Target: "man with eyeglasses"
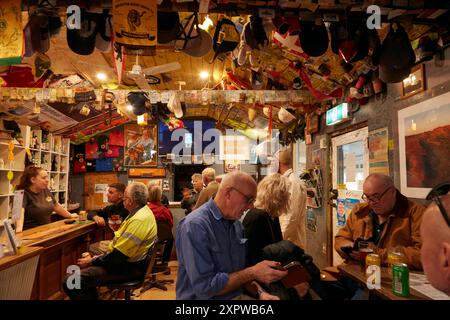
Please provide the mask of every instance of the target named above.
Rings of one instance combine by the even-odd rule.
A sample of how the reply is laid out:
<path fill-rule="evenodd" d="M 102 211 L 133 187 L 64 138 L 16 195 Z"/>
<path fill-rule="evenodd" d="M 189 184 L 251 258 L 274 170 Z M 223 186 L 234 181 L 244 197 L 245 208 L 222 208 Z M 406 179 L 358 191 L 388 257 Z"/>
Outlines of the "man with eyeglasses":
<path fill-rule="evenodd" d="M 287 272 L 275 269 L 280 263 L 266 260 L 246 269 L 247 240 L 244 236 L 244 229 L 242 224 L 239 220 L 245 211 L 253 207 L 257 188 L 256 183 L 251 176 L 246 173 L 238 171 L 224 176 L 215 197 L 182 219 L 177 227 L 176 240 L 176 247 L 179 266 L 176 287 L 176 297 L 181 300 L 236 299 L 241 296 L 243 286 L 250 287 L 250 283 L 255 280 L 268 284 L 286 276 Z M 259 295 L 260 299 L 273 299 L 276 297 L 264 292 Z"/>
<path fill-rule="evenodd" d="M 355 206 L 347 219 L 345 226 L 339 230 L 335 237 L 335 249 L 344 258 L 350 258 L 344 247 L 353 248 L 356 252 L 358 240 L 368 241 L 374 252 L 380 255 L 382 266 L 387 264 L 388 249 L 395 247 L 403 253 L 410 269 L 423 270 L 420 258 L 420 250 L 422 243 L 420 235 L 420 226 L 425 208 L 421 205 L 409 200 L 396 189 L 392 180 L 389 176 L 378 174 L 371 174 L 366 179 L 363 185 L 363 198 L 364 202 Z"/>
<path fill-rule="evenodd" d="M 424 214 L 421 229 L 421 234 L 423 242 L 421 250 L 421 255 L 424 271 L 430 283 L 436 288 L 450 295 L 450 218 L 449 214 L 450 210 L 450 181 L 439 185 L 432 189 L 428 195 L 426 200 L 432 200 L 435 202 L 430 204 Z"/>

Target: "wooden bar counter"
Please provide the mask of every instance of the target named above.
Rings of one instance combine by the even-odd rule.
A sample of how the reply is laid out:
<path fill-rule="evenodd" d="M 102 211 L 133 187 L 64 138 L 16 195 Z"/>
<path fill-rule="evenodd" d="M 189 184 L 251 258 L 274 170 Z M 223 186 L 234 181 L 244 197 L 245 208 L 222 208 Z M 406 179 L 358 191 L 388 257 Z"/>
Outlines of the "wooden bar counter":
<path fill-rule="evenodd" d="M 15 255 L 6 255 L 0 259 L 0 300 L 25 300 L 30 299 L 38 263 L 39 257 L 43 251 L 43 247 L 24 247 Z"/>
<path fill-rule="evenodd" d="M 30 298 L 42 300 L 52 299 L 63 299 L 62 282 L 66 274 L 67 266 L 74 264 L 83 252 L 87 251 L 89 244 L 105 239 L 105 235 L 110 232 L 108 228 L 99 228 L 93 221 L 78 222 L 71 224 L 66 224 L 62 220 L 34 228 L 32 228 L 16 235 L 22 241 L 23 249 L 26 253 L 31 247 L 39 247 L 41 251 L 38 265 L 34 281 L 33 289 Z M 21 259 L 21 255 L 17 255 L 9 258 Z"/>

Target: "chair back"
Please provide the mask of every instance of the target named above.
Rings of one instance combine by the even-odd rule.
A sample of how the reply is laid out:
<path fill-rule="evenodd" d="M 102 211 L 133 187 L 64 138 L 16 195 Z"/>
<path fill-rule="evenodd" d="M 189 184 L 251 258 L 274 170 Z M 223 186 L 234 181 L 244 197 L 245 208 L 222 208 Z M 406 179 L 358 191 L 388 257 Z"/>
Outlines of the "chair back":
<path fill-rule="evenodd" d="M 156 262 L 157 255 L 158 253 L 161 249 L 161 244 L 158 238 L 156 236 L 153 244 L 150 248 L 147 255 L 146 260 L 146 270 L 144 278 L 144 280 L 151 276 L 152 272 L 152 270 Z M 165 245 L 163 244 L 162 244 L 163 247 Z"/>

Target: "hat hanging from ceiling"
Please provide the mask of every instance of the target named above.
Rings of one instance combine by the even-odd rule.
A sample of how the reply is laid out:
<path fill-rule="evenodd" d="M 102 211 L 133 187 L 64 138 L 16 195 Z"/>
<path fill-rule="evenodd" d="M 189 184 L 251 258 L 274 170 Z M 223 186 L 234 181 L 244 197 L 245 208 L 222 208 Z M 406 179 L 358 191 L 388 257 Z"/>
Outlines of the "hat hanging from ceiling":
<path fill-rule="evenodd" d="M 278 118 L 279 118 L 281 122 L 285 123 L 285 124 L 290 122 L 297 118 L 291 113 L 287 110 L 285 108 L 281 107 L 280 111 L 278 113 Z"/>
<path fill-rule="evenodd" d="M 94 51 L 96 43 L 96 38 L 98 30 L 98 24 L 97 14 L 88 12 L 83 8 L 81 10 L 81 29 L 71 29 L 67 28 L 67 41 L 68 45 L 72 51 L 78 54 L 83 55 L 89 55 Z"/>
<path fill-rule="evenodd" d="M 321 56 L 327 51 L 329 42 L 328 36 L 328 32 L 325 26 L 323 21 L 321 19 L 314 21 L 300 20 L 300 43 L 302 48 L 304 52 L 310 56 L 315 57 Z"/>
<path fill-rule="evenodd" d="M 146 105 L 147 101 L 149 101 L 145 92 L 141 91 L 137 91 L 133 92 L 129 92 L 127 96 L 127 99 L 133 108 L 133 113 L 138 116 L 144 114 L 146 111 Z"/>
<path fill-rule="evenodd" d="M 291 35 L 298 35 L 300 30 L 300 26 L 299 17 L 297 16 L 278 16 L 273 19 L 273 23 L 276 29 L 276 32 L 284 36 L 287 32 Z"/>
<path fill-rule="evenodd" d="M 243 35 L 243 40 L 253 49 L 258 49 L 262 46 L 268 43 L 268 39 L 263 23 L 263 19 L 257 15 L 253 15 L 249 17 L 249 22 L 244 25 Z"/>
<path fill-rule="evenodd" d="M 240 41 L 240 36 L 238 32 L 234 23 L 230 20 L 226 18 L 222 18 L 222 19 L 218 21 L 213 38 L 213 49 L 215 53 L 212 61 L 214 61 L 219 55 L 228 53 L 234 50 L 238 45 Z"/>
<path fill-rule="evenodd" d="M 158 43 L 164 44 L 169 43 L 177 39 L 182 30 L 181 27 L 180 20 L 178 12 L 171 11 L 169 12 L 162 11 L 158 11 L 157 18 L 157 24 L 158 28 L 157 39 Z"/>
<path fill-rule="evenodd" d="M 345 23 L 337 22 L 330 23 L 331 45 L 332 50 L 335 54 L 339 54 L 347 63 L 357 62 L 367 56 L 369 51 L 369 32 L 364 21 L 346 21 Z"/>
<path fill-rule="evenodd" d="M 394 83 L 399 82 L 408 77 L 411 71 L 411 67 L 415 65 L 416 57 L 407 34 L 403 27 L 398 22 L 393 22 L 390 26 L 389 30 L 382 44 L 379 67 L 379 73 L 380 79 L 387 83 Z"/>
<path fill-rule="evenodd" d="M 175 49 L 194 57 L 202 57 L 206 55 L 212 48 L 212 38 L 208 32 L 198 27 L 198 19 L 197 14 L 195 11 L 194 13 L 185 18 L 181 23 L 181 30 L 178 35 L 177 40 L 175 43 Z"/>
<path fill-rule="evenodd" d="M 109 10 L 105 9 L 102 14 L 97 14 L 97 29 L 98 31 L 96 35 L 95 46 L 97 49 L 103 52 L 109 52 L 111 48 L 112 18 L 113 17 L 109 14 Z"/>
<path fill-rule="evenodd" d="M 206 55 L 207 53 L 211 51 L 212 47 L 212 38 L 210 34 L 204 30 L 200 29 L 198 29 L 199 36 L 195 38 L 188 40 L 188 41 L 185 47 L 182 51 L 183 52 L 191 56 L 196 57 L 202 57 Z"/>

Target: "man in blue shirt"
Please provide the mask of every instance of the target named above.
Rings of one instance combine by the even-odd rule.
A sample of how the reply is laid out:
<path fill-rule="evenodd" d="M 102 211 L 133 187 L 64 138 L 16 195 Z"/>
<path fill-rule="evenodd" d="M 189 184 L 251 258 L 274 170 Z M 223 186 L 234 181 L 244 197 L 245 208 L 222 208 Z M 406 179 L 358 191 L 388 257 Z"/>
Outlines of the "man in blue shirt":
<path fill-rule="evenodd" d="M 230 299 L 237 298 L 242 292 L 242 286 L 246 285 L 255 280 L 265 283 L 270 283 L 278 280 L 285 276 L 287 272 L 274 269 L 280 264 L 274 261 L 263 261 L 251 267 L 245 268 L 246 262 L 246 240 L 244 236 L 244 228 L 239 220 L 244 212 L 253 207 L 253 203 L 256 196 L 257 185 L 251 176 L 246 173 L 238 171 L 226 175 L 221 183 L 216 196 L 181 220 L 177 228 L 176 246 L 179 265 L 176 287 L 177 299 Z M 265 299 L 274 298 L 265 292 L 260 298 Z"/>

